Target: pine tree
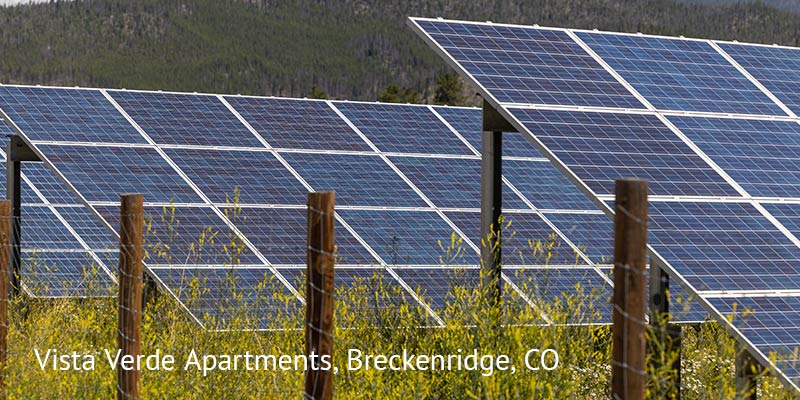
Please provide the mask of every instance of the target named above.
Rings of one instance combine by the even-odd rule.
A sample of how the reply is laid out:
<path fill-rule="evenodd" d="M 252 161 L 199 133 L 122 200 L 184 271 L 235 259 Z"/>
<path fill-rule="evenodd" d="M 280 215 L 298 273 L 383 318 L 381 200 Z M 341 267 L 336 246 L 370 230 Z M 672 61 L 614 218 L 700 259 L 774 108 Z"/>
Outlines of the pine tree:
<path fill-rule="evenodd" d="M 447 105 L 465 105 L 465 98 L 463 94 L 464 90 L 464 85 L 459 76 L 451 72 L 446 72 L 436 76 L 436 82 L 437 86 L 435 90 L 434 99 L 434 104 Z"/>
<path fill-rule="evenodd" d="M 382 94 L 378 98 L 379 102 L 394 103 L 411 103 L 415 104 L 422 103 L 418 93 L 413 89 L 409 87 L 402 88 L 397 85 L 392 84 L 387 86 Z"/>

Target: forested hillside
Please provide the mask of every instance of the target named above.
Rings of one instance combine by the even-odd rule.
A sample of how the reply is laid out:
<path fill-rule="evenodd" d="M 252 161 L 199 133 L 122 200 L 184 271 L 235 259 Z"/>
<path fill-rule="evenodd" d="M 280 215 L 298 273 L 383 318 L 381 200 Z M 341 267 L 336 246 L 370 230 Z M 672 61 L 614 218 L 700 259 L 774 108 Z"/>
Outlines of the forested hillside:
<path fill-rule="evenodd" d="M 43 4 L 0 8 L 0 82 L 71 85 L 298 96 L 307 95 L 315 83 L 332 97 L 375 100 L 389 83 L 412 88 L 431 97 L 435 76 L 447 67 L 404 23 L 407 15 L 427 16 L 626 31 L 636 31 L 795 45 L 800 43 L 800 16 L 759 3 L 722 6 L 706 6 L 670 0 L 315 0 L 98 0 L 90 1 L 54 1 Z"/>
<path fill-rule="evenodd" d="M 800 13 L 800 1 L 796 0 L 759 0 L 764 3 L 778 8 Z M 732 4 L 753 2 L 753 0 L 684 0 L 684 1 L 697 4 L 718 5 L 728 5 Z"/>

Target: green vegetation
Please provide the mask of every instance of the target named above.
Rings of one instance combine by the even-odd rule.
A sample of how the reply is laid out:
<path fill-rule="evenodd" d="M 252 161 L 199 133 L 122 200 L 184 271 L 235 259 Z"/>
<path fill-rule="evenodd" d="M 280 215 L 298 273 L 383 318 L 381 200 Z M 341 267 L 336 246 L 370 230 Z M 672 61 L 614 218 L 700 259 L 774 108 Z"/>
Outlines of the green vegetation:
<path fill-rule="evenodd" d="M 480 0 L 467 2 L 455 0 L 430 1 L 362 0 L 194 0 L 79 0 L 0 8 L 0 81 L 6 83 L 49 84 L 291 96 L 308 96 L 314 83 L 333 98 L 375 101 L 388 85 L 414 89 L 424 101 L 433 101 L 436 75 L 450 70 L 404 23 L 410 15 L 570 27 L 628 31 L 795 45 L 800 43 L 799 16 L 758 2 L 705 6 L 670 0 Z"/>
<path fill-rule="evenodd" d="M 522 278 L 524 270 L 514 271 L 520 290 L 534 300 L 535 309 L 517 295 L 506 295 L 500 308 L 487 304 L 483 291 L 468 283 L 479 273 L 474 269 L 456 268 L 438 293 L 428 293 L 416 288 L 413 295 L 376 270 L 371 276 L 336 273 L 340 284 L 336 285 L 334 363 L 341 371 L 334 379 L 337 398 L 355 399 L 438 398 L 513 399 L 608 398 L 610 393 L 611 327 L 584 325 L 599 318 L 605 294 L 577 285 L 565 290 L 551 286 L 547 273 L 534 280 Z M 181 289 L 175 292 L 181 302 L 168 295 L 150 297 L 143 314 L 143 354 L 174 355 L 174 369 L 143 372 L 143 398 L 217 399 L 301 398 L 304 378 L 303 371 L 249 370 L 241 359 L 237 371 L 224 361 L 227 354 L 304 355 L 303 306 L 274 278 L 266 274 L 256 286 L 245 285 L 235 272 L 241 242 L 204 228 L 190 247 L 197 262 L 214 257 L 210 250 L 222 251 L 232 268 L 221 277 L 201 268 L 188 269 L 183 273 Z M 110 369 L 104 350 L 116 351 L 116 288 L 96 288 L 99 297 L 87 299 L 18 299 L 10 305 L 9 361 L 5 370 L 9 399 L 92 398 L 114 398 L 116 374 Z M 736 398 L 733 362 L 738 350 L 735 342 L 716 322 L 683 328 L 683 399 Z M 496 370 L 406 371 L 351 369 L 347 364 L 351 348 L 366 354 L 454 354 L 507 355 L 517 373 Z M 164 207 L 160 219 L 168 224 L 165 244 L 154 238 L 153 224 L 147 223 L 146 257 L 167 260 L 177 244 L 170 225 L 179 224 L 171 207 Z M 40 359 L 51 348 L 61 355 L 77 352 L 82 367 L 84 354 L 95 355 L 94 369 L 85 371 L 62 371 L 47 363 L 41 368 L 34 349 L 38 349 Z M 545 262 L 561 249 L 551 236 L 527 242 L 529 247 L 515 256 Z M 668 367 L 648 369 L 648 398 L 662 398 L 673 391 Z M 463 241 L 455 233 L 447 240 L 439 240 L 442 264 L 448 265 L 464 255 Z M 786 391 L 774 377 L 760 378 L 759 399 L 790 399 L 797 395 Z M 446 305 L 436 311 L 446 324 L 442 327 L 412 297 L 418 297 L 427 303 L 434 297 L 444 296 Z M 532 367 L 546 366 L 553 369 L 527 370 L 524 356 L 531 348 L 555 350 L 532 360 Z M 658 345 L 648 357 L 657 357 L 664 366 L 677 356 Z M 228 217 L 240 223 L 236 192 L 225 212 Z M 297 288 L 305 287 L 302 274 L 289 281 Z M 211 356 L 218 370 L 202 371 Z M 513 237 L 513 221 L 505 221 L 505 230 Z M 96 270 L 87 270 L 87 283 L 92 281 Z M 197 321 L 185 311 L 191 309 L 201 321 Z M 190 364 L 193 353 L 198 364 Z"/>

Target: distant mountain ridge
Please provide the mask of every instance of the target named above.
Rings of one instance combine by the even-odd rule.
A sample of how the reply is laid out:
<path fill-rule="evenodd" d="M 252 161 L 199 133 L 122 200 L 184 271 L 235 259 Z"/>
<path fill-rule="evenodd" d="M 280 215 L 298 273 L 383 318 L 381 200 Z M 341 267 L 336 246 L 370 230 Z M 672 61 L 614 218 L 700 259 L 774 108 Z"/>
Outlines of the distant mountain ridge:
<path fill-rule="evenodd" d="M 800 16 L 760 3 L 708 6 L 665 0 L 434 0 L 116 0 L 51 1 L 47 3 L 0 8 L 0 82 L 115 87 L 268 95 L 305 96 L 315 83 L 333 97 L 374 101 L 389 83 L 414 88 L 429 98 L 436 74 L 449 69 L 404 23 L 408 15 L 585 28 L 678 35 L 793 45 L 800 43 Z"/>

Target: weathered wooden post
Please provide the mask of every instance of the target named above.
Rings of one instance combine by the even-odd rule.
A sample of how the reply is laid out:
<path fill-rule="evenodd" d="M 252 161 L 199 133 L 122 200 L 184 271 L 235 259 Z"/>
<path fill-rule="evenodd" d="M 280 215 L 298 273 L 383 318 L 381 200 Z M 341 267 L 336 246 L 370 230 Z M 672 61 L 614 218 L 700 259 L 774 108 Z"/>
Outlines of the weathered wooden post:
<path fill-rule="evenodd" d="M 306 372 L 304 399 L 329 400 L 333 398 L 333 369 L 322 369 L 319 361 L 320 357 L 332 357 L 333 339 L 334 279 L 335 244 L 334 239 L 334 227 L 335 219 L 334 212 L 335 192 L 318 192 L 308 194 L 307 211 L 308 225 L 307 242 L 306 325 L 305 329 L 306 355 L 316 355 Z"/>
<path fill-rule="evenodd" d="M 11 202 L 3 199 L 0 203 L 0 399 L 6 399 L 4 370 L 7 360 L 7 339 L 9 322 L 8 321 L 8 308 L 10 275 L 9 266 L 10 241 L 11 225 Z"/>
<path fill-rule="evenodd" d="M 143 277 L 143 195 L 138 194 L 121 195 L 120 222 L 119 300 L 118 307 L 118 347 L 121 351 L 120 359 L 126 355 L 137 357 L 141 352 L 142 285 Z M 117 400 L 140 399 L 140 390 L 141 372 L 139 368 L 126 369 L 117 364 Z"/>
<path fill-rule="evenodd" d="M 612 399 L 644 399 L 646 378 L 645 371 L 645 351 L 646 347 L 645 330 L 646 293 L 647 225 L 647 182 L 643 180 L 623 179 L 616 181 L 614 248 L 614 290 L 612 312 L 612 339 L 613 343 L 612 360 Z"/>

